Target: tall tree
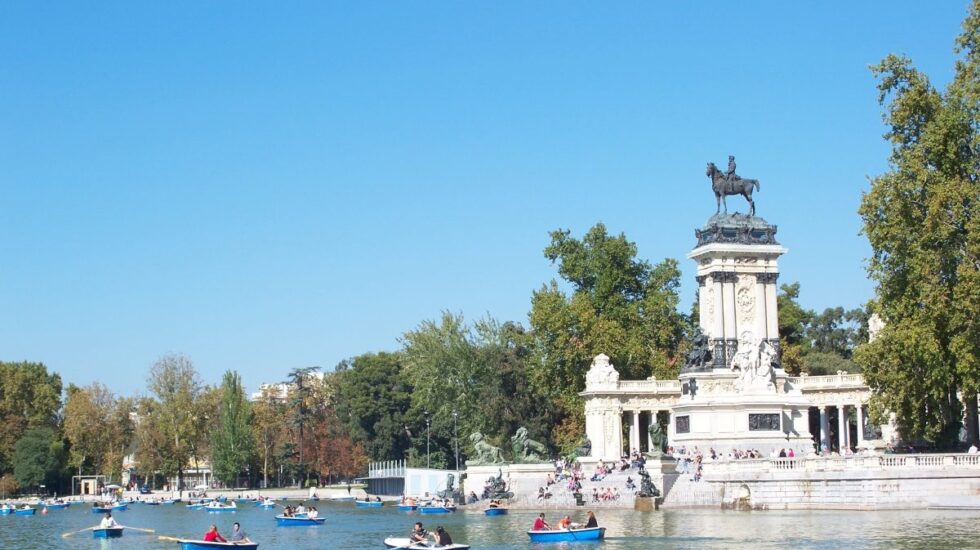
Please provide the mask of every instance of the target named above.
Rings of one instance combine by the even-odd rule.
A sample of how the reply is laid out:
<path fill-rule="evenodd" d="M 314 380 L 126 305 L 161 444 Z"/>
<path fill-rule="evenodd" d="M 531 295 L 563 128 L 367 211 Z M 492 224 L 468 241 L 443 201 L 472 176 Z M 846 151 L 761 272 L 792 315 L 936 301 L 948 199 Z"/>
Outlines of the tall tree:
<path fill-rule="evenodd" d="M 315 373 L 321 369 L 316 366 L 311 367 L 297 368 L 290 371 L 288 376 L 290 389 L 288 399 L 288 408 L 291 412 L 290 423 L 298 437 L 297 442 L 298 461 L 296 465 L 299 474 L 303 476 L 306 472 L 306 462 L 304 456 L 304 436 L 306 429 L 306 425 L 309 420 L 310 404 L 310 399 L 313 390 L 312 379 Z"/>
<path fill-rule="evenodd" d="M 645 378 L 652 374 L 664 379 L 677 375 L 678 348 L 684 333 L 684 318 L 677 310 L 680 272 L 676 260 L 667 259 L 656 265 L 636 258 L 638 248 L 623 235 L 611 236 L 600 222 L 588 231 L 582 240 L 574 239 L 566 229 L 551 232 L 551 243 L 543 252 L 548 259 L 558 264 L 559 275 L 573 286 L 571 296 L 566 295 L 555 280 L 533 293 L 529 317 L 534 344 L 530 364 L 531 380 L 537 391 L 548 396 L 568 414 L 581 415 L 581 404 L 577 395 L 584 387 L 585 374 L 593 357 L 600 353 L 608 354 L 624 378 Z"/>
<path fill-rule="evenodd" d="M 18 484 L 23 488 L 30 488 L 35 489 L 43 483 L 52 484 L 56 481 L 59 473 L 65 462 L 66 456 L 62 440 L 52 428 L 46 427 L 30 428 L 15 445 L 14 458 L 14 476 Z"/>
<path fill-rule="evenodd" d="M 179 491 L 183 491 L 183 473 L 191 458 L 196 455 L 200 429 L 196 415 L 198 407 L 197 399 L 201 392 L 201 383 L 190 359 L 182 355 L 165 355 L 151 367 L 148 382 L 149 389 L 156 398 L 156 402 L 149 410 L 150 416 L 140 423 L 141 429 L 155 431 L 159 437 L 147 434 L 140 439 L 145 442 L 152 441 L 159 445 L 160 471 L 166 475 L 176 475 Z"/>
<path fill-rule="evenodd" d="M 856 357 L 870 386 L 874 389 L 873 412 L 880 420 L 886 411 L 893 413 L 904 438 L 923 438 L 942 447 L 954 446 L 961 426 L 962 408 L 958 395 L 966 396 L 967 406 L 975 410 L 980 383 L 980 222 L 977 213 L 980 189 L 980 0 L 974 0 L 956 43 L 957 60 L 954 77 L 945 90 L 938 90 L 906 57 L 890 55 L 873 68 L 887 128 L 885 136 L 892 146 L 888 171 L 872 180 L 870 191 L 864 195 L 859 211 L 873 252 L 867 269 L 877 284 L 874 309 L 886 323 L 875 341 L 858 349 Z M 976 439 L 975 421 L 971 436 Z"/>
<path fill-rule="evenodd" d="M 337 390 L 337 416 L 347 427 L 352 438 L 363 445 L 366 452 L 374 460 L 396 460 L 402 458 L 410 443 L 403 428 L 406 421 L 404 416 L 411 406 L 412 387 L 408 382 L 403 371 L 403 355 L 399 353 L 367 353 L 340 364 L 335 371 Z"/>
<path fill-rule="evenodd" d="M 253 449 L 251 426 L 252 418 L 250 405 L 241 382 L 238 372 L 229 371 L 224 374 L 221 389 L 221 402 L 218 423 L 210 438 L 213 442 L 210 454 L 215 475 L 231 487 L 247 465 Z"/>
<path fill-rule="evenodd" d="M 263 487 L 269 487 L 268 477 L 270 469 L 270 465 L 274 465 L 277 447 L 287 440 L 284 434 L 285 403 L 280 397 L 277 389 L 273 387 L 263 387 L 259 398 L 253 405 L 253 437 L 261 450 Z"/>
<path fill-rule="evenodd" d="M 47 368 L 41 363 L 22 362 L 16 363 L 0 362 L 0 472 L 11 471 L 15 444 L 29 428 L 40 427 L 56 427 L 61 403 L 62 381 L 57 373 L 48 373 Z"/>
<path fill-rule="evenodd" d="M 70 443 L 70 465 L 82 472 L 86 464 L 94 468 L 95 473 L 112 475 L 121 472 L 122 459 L 132 439 L 133 426 L 130 414 L 132 404 L 131 400 L 117 398 L 107 387 L 99 383 L 95 383 L 83 389 L 70 385 L 64 411 L 64 435 Z"/>
<path fill-rule="evenodd" d="M 777 304 L 782 365 L 789 374 L 799 374 L 803 368 L 803 354 L 808 351 L 804 333 L 807 324 L 813 316 L 813 312 L 805 309 L 799 304 L 800 285 L 797 281 L 791 284 L 784 284 L 780 286 L 780 292 L 777 296 Z"/>

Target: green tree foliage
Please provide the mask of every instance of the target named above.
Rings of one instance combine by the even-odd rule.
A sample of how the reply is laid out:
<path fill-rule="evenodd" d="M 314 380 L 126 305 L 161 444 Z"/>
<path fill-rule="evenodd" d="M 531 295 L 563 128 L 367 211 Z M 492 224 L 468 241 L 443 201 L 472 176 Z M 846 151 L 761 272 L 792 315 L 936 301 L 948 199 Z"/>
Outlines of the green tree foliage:
<path fill-rule="evenodd" d="M 312 382 L 313 374 L 319 371 L 319 367 L 308 367 L 291 369 L 288 377 L 290 386 L 287 409 L 290 413 L 289 419 L 291 427 L 296 435 L 297 460 L 296 465 L 297 471 L 302 475 L 306 470 L 306 461 L 304 455 L 306 424 L 309 422 L 310 400 L 312 393 Z"/>
<path fill-rule="evenodd" d="M 57 480 L 59 474 L 65 464 L 66 456 L 63 442 L 54 429 L 47 427 L 38 427 L 28 429 L 15 445 L 14 454 L 14 476 L 20 488 L 35 489 L 42 484 L 53 485 Z"/>
<path fill-rule="evenodd" d="M 867 269 L 877 284 L 874 307 L 886 324 L 876 340 L 859 349 L 856 357 L 874 391 L 874 412 L 893 411 L 902 434 L 908 438 L 922 438 L 947 448 L 955 443 L 961 424 L 962 408 L 957 395 L 960 391 L 973 403 L 980 388 L 980 315 L 980 222 L 976 213 L 980 196 L 980 133 L 980 1 L 975 0 L 955 46 L 960 55 L 952 82 L 941 92 L 905 57 L 890 55 L 872 69 L 878 80 L 879 101 L 885 109 L 886 136 L 892 147 L 888 171 L 873 179 L 859 210 L 873 253 Z"/>
<path fill-rule="evenodd" d="M 253 438 L 258 445 L 260 457 L 262 462 L 261 469 L 263 477 L 263 487 L 269 487 L 269 476 L 270 468 L 276 465 L 277 448 L 288 440 L 282 423 L 285 416 L 285 402 L 279 398 L 277 390 L 273 387 L 264 387 L 258 400 L 253 403 Z"/>
<path fill-rule="evenodd" d="M 558 264 L 559 275 L 572 286 L 572 295 L 566 295 L 554 280 L 534 293 L 529 316 L 533 341 L 530 363 L 531 381 L 537 392 L 548 397 L 567 414 L 581 414 L 581 402 L 577 395 L 584 387 L 584 376 L 594 356 L 600 353 L 609 355 L 622 377 L 628 379 L 645 378 L 653 374 L 660 378 L 676 377 L 678 348 L 683 336 L 685 320 L 677 310 L 680 271 L 675 260 L 668 259 L 654 266 L 646 261 L 636 259 L 637 247 L 623 235 L 610 236 L 601 222 L 589 230 L 582 240 L 574 239 L 566 229 L 551 232 L 551 243 L 544 251 L 545 257 Z"/>
<path fill-rule="evenodd" d="M 240 474 L 244 471 L 253 452 L 254 446 L 252 436 L 252 417 L 250 404 L 246 396 L 239 374 L 233 371 L 226 371 L 220 388 L 221 398 L 219 418 L 212 436 L 211 460 L 215 475 L 229 486 L 234 486 Z"/>
<path fill-rule="evenodd" d="M 111 476 L 121 473 L 122 460 L 133 439 L 134 426 L 130 413 L 134 407 L 131 400 L 116 397 L 107 387 L 99 383 L 95 383 L 83 389 L 70 385 L 64 411 L 64 435 L 70 443 L 70 465 L 82 472 L 97 473 Z"/>
<path fill-rule="evenodd" d="M 47 372 L 47 368 L 41 363 L 22 362 L 16 363 L 0 362 L 0 472 L 11 472 L 15 445 L 28 428 L 41 427 L 56 427 L 61 403 L 62 382 L 59 374 Z"/>
<path fill-rule="evenodd" d="M 143 453 L 152 455 L 148 459 L 156 464 L 163 475 L 176 475 L 181 491 L 183 487 L 183 473 L 191 458 L 196 456 L 201 428 L 197 416 L 199 405 L 197 401 L 203 387 L 190 359 L 182 355 L 167 355 L 158 360 L 151 368 L 147 386 L 155 397 L 155 402 L 144 405 L 144 412 L 148 415 L 140 422 L 138 430 L 142 432 L 140 449 Z M 147 444 L 156 446 L 148 449 Z"/>
<path fill-rule="evenodd" d="M 402 458 L 410 443 L 404 428 L 406 422 L 405 413 L 410 409 L 412 388 L 403 374 L 403 356 L 399 353 L 368 353 L 341 363 L 335 371 L 337 390 L 337 417 L 346 425 L 353 440 L 362 443 L 371 460 L 396 460 Z"/>

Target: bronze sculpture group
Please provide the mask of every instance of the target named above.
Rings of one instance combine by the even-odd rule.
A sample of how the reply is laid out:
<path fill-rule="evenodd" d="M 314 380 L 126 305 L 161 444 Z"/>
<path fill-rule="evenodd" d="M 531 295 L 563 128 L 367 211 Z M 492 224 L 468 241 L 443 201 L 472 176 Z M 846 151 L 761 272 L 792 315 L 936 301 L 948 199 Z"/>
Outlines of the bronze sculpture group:
<path fill-rule="evenodd" d="M 729 195 L 741 195 L 749 202 L 749 216 L 755 216 L 755 205 L 752 196 L 753 188 L 758 191 L 760 187 L 758 180 L 754 179 L 742 178 L 735 173 L 736 166 L 734 156 L 729 155 L 728 172 L 723 172 L 712 162 L 708 162 L 706 175 L 712 180 L 712 189 L 716 197 L 717 206 L 716 214 L 720 212 L 723 206 L 727 214 L 727 203 L 724 198 Z"/>

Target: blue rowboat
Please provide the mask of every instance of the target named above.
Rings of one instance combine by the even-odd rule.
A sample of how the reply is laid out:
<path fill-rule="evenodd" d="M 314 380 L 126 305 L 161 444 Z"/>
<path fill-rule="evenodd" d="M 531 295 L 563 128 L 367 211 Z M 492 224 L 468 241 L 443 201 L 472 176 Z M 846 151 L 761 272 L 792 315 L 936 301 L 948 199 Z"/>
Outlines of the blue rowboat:
<path fill-rule="evenodd" d="M 240 498 L 238 498 L 235 500 L 239 503 L 250 503 L 255 502 L 258 500 L 256 498 L 244 497 Z"/>
<path fill-rule="evenodd" d="M 66 502 L 61 502 L 59 503 L 45 503 L 44 506 L 49 509 L 62 509 L 66 508 L 71 504 Z"/>
<path fill-rule="evenodd" d="M 146 501 L 142 503 L 146 505 L 158 506 L 162 503 L 158 501 Z"/>
<path fill-rule="evenodd" d="M 0 515 L 7 515 L 11 514 L 14 510 L 14 508 L 13 507 L 5 506 L 0 506 Z"/>
<path fill-rule="evenodd" d="M 113 538 L 117 538 L 122 537 L 124 528 L 121 525 L 116 527 L 100 528 L 93 528 L 93 538 L 100 539 Z"/>
<path fill-rule="evenodd" d="M 320 525 L 325 522 L 325 518 L 294 517 L 280 516 L 276 516 L 277 524 L 279 526 L 297 526 L 316 525 Z"/>
<path fill-rule="evenodd" d="M 206 507 L 208 505 L 205 503 L 198 503 L 190 504 L 190 503 L 185 507 L 188 509 L 202 509 Z"/>
<path fill-rule="evenodd" d="M 177 541 L 181 550 L 210 550 L 218 548 L 251 549 L 258 549 L 258 543 L 253 543 L 211 542 L 207 542 L 199 540 L 192 540 L 180 539 Z"/>
<path fill-rule="evenodd" d="M 16 509 L 14 512 L 15 515 L 35 515 L 36 511 L 36 508 L 30 508 L 24 509 L 20 508 L 22 509 Z"/>
<path fill-rule="evenodd" d="M 433 506 L 419 506 L 418 511 L 422 514 L 442 514 L 455 512 L 456 509 L 455 506 L 451 506 L 447 507 L 443 506 Z"/>
<path fill-rule="evenodd" d="M 204 509 L 208 511 L 213 513 L 218 512 L 234 512 L 237 510 L 237 506 L 220 504 L 216 503 L 211 503 L 204 506 Z"/>
<path fill-rule="evenodd" d="M 401 511 L 412 511 L 417 509 L 418 507 L 417 505 L 403 504 L 399 504 L 398 506 L 398 510 Z"/>
<path fill-rule="evenodd" d="M 378 507 L 382 507 L 384 503 L 381 501 L 366 501 L 358 500 L 354 502 L 356 507 L 369 507 L 373 508 Z"/>
<path fill-rule="evenodd" d="M 258 502 L 257 501 L 256 506 L 266 509 L 270 509 L 275 507 L 277 505 L 273 502 L 269 502 L 267 501 L 265 502 Z"/>
<path fill-rule="evenodd" d="M 181 499 L 165 499 L 161 501 L 161 504 L 166 505 L 172 505 L 176 503 L 181 501 Z"/>
<path fill-rule="evenodd" d="M 508 512 L 508 508 L 495 507 L 493 508 L 489 508 L 485 509 L 485 516 L 491 516 L 506 515 Z"/>
<path fill-rule="evenodd" d="M 333 502 L 352 502 L 356 500 L 356 497 L 350 496 L 339 496 L 335 497 L 329 497 L 329 500 Z"/>
<path fill-rule="evenodd" d="M 527 531 L 531 542 L 558 542 L 577 541 L 600 540 L 604 538 L 605 527 L 593 527 L 595 528 L 571 529 L 566 529 L 546 531 Z"/>
<path fill-rule="evenodd" d="M 127 510 L 128 508 L 128 504 L 126 503 L 118 503 L 111 506 L 111 510 L 116 511 L 123 510 Z"/>

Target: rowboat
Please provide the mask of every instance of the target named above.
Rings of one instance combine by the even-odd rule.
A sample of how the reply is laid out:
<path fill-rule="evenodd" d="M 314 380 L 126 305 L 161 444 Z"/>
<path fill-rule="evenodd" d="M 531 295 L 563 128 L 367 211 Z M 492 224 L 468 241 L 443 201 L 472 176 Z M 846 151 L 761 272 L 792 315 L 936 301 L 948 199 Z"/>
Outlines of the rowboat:
<path fill-rule="evenodd" d="M 256 498 L 246 497 L 240 497 L 242 498 L 238 498 L 235 500 L 239 503 L 250 503 L 255 502 L 258 500 Z"/>
<path fill-rule="evenodd" d="M 544 531 L 527 531 L 531 542 L 560 542 L 573 541 L 600 540 L 604 537 L 605 527 L 592 527 L 594 528 L 567 529 Z"/>
<path fill-rule="evenodd" d="M 148 505 L 157 506 L 161 504 L 161 502 L 159 501 L 144 501 L 143 504 Z"/>
<path fill-rule="evenodd" d="M 409 538 L 405 537 L 389 537 L 384 539 L 384 543 L 387 548 L 396 548 L 408 550 L 418 550 L 438 548 L 440 550 L 468 550 L 471 546 L 462 544 L 455 544 L 437 547 L 428 545 L 427 543 L 417 543 L 413 544 Z"/>
<path fill-rule="evenodd" d="M 237 506 L 233 504 L 224 504 L 213 502 L 204 506 L 204 509 L 210 512 L 233 512 L 237 510 Z"/>
<path fill-rule="evenodd" d="M 381 501 L 369 501 L 355 500 L 355 507 L 382 507 L 384 503 Z"/>
<path fill-rule="evenodd" d="M 112 511 L 125 510 L 129 509 L 128 508 L 128 504 L 120 502 L 121 503 L 116 503 L 109 507 Z"/>
<path fill-rule="evenodd" d="M 19 508 L 14 510 L 14 514 L 17 515 L 35 515 L 36 511 L 36 508 Z"/>
<path fill-rule="evenodd" d="M 91 509 L 92 512 L 98 514 L 103 514 L 107 512 L 123 510 L 127 510 L 128 505 L 124 504 L 115 504 L 110 506 L 93 506 Z"/>
<path fill-rule="evenodd" d="M 8 515 L 14 511 L 14 507 L 6 505 L 2 505 L 4 506 L 0 506 L 0 515 Z"/>
<path fill-rule="evenodd" d="M 202 509 L 209 505 L 206 503 L 197 502 L 199 503 L 191 503 L 187 504 L 186 508 L 189 509 Z"/>
<path fill-rule="evenodd" d="M 333 497 L 329 497 L 329 500 L 333 502 L 352 502 L 356 500 L 356 497 L 352 496 L 337 496 Z"/>
<path fill-rule="evenodd" d="M 422 514 L 441 514 L 455 512 L 456 508 L 455 506 L 448 506 L 422 505 L 424 506 L 419 506 L 418 511 Z"/>
<path fill-rule="evenodd" d="M 46 502 L 42 505 L 49 509 L 63 509 L 69 507 L 71 503 L 65 502 Z"/>
<path fill-rule="evenodd" d="M 266 509 L 270 509 L 275 507 L 277 505 L 273 502 L 269 501 L 265 501 L 263 502 L 258 502 L 257 501 L 256 506 Z"/>
<path fill-rule="evenodd" d="M 417 509 L 418 507 L 417 505 L 405 504 L 399 504 L 397 507 L 399 511 L 412 511 Z"/>
<path fill-rule="evenodd" d="M 165 499 L 160 502 L 160 504 L 167 505 L 172 505 L 176 503 L 181 501 L 181 499 L 177 498 L 179 499 Z"/>
<path fill-rule="evenodd" d="M 120 526 L 113 527 L 101 528 L 102 527 L 93 528 L 93 538 L 99 539 L 114 538 L 122 537 L 124 528 Z"/>
<path fill-rule="evenodd" d="M 253 549 L 258 549 L 258 543 L 253 542 L 249 543 L 215 542 L 209 542 L 198 540 L 177 539 L 181 550 L 208 550 L 218 548 Z"/>
<path fill-rule="evenodd" d="M 488 508 L 484 510 L 486 516 L 492 516 L 505 515 L 509 512 L 507 508 L 495 507 L 491 507 L 493 508 Z"/>
<path fill-rule="evenodd" d="M 294 517 L 283 516 L 276 516 L 277 526 L 292 526 L 315 525 L 320 525 L 325 522 L 325 518 Z"/>

